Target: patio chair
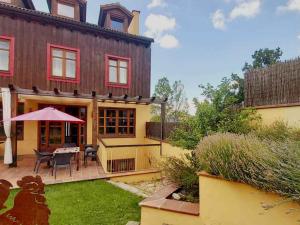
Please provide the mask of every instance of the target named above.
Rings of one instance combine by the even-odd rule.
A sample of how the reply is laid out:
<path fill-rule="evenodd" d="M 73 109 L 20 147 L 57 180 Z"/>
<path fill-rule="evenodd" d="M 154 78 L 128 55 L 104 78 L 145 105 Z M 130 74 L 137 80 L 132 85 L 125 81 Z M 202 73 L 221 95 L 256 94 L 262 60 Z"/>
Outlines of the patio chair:
<path fill-rule="evenodd" d="M 98 166 L 99 164 L 100 166 L 100 161 L 97 153 L 99 148 L 99 145 L 97 145 L 95 149 L 93 146 L 94 145 L 85 145 L 84 152 L 84 164 L 85 168 L 87 166 L 87 162 L 88 158 L 91 158 L 91 160 L 95 160 Z"/>
<path fill-rule="evenodd" d="M 36 160 L 34 170 L 35 173 L 38 173 L 40 166 L 41 163 L 47 163 L 48 167 L 50 167 L 52 160 L 52 158 L 53 154 L 48 152 L 41 152 L 35 149 L 34 150 L 36 156 Z"/>
<path fill-rule="evenodd" d="M 57 168 L 65 167 L 69 167 L 70 172 L 70 176 L 72 176 L 72 172 L 71 159 L 72 158 L 74 154 L 72 153 L 56 153 L 58 154 L 54 154 L 53 159 L 52 175 L 53 177 L 53 171 L 56 180 L 56 176 Z"/>

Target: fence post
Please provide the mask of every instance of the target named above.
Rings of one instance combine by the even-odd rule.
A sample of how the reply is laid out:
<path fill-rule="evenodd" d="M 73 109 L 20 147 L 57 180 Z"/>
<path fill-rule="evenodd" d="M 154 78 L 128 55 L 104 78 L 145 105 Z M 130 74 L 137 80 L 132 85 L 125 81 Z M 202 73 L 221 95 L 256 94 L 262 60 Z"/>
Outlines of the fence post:
<path fill-rule="evenodd" d="M 166 103 L 161 103 L 161 136 L 160 145 L 161 143 L 160 150 L 160 156 L 162 156 L 162 142 L 165 138 L 165 118 L 166 114 L 165 116 L 166 112 Z"/>

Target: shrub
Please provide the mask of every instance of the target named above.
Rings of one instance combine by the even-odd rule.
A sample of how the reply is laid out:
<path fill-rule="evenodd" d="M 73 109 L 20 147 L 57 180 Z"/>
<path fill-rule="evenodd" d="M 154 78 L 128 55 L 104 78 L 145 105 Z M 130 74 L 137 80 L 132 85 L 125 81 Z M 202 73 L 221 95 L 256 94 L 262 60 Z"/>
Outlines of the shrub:
<path fill-rule="evenodd" d="M 253 134 L 257 136 L 261 139 L 268 139 L 278 141 L 292 140 L 293 141 L 300 141 L 300 129 L 295 127 L 291 127 L 286 123 L 282 121 L 275 121 L 275 122 L 269 125 L 264 125 L 258 126 L 254 131 L 253 129 Z"/>
<path fill-rule="evenodd" d="M 198 145 L 196 152 L 200 164 L 208 173 L 222 177 L 227 180 L 243 182 L 263 190 L 274 192 L 298 201 L 300 201 L 300 158 L 299 143 L 294 141 L 282 141 L 280 142 L 268 139 L 262 139 L 252 135 L 242 135 L 226 133 L 218 133 L 204 138 Z"/>
<path fill-rule="evenodd" d="M 187 201 L 196 201 L 199 197 L 199 178 L 197 174 L 202 169 L 197 158 L 196 158 L 194 153 L 191 154 L 186 154 L 180 158 L 174 157 L 170 157 L 166 159 L 163 163 L 163 170 L 167 178 L 174 183 L 181 187 L 184 192 L 187 193 Z"/>

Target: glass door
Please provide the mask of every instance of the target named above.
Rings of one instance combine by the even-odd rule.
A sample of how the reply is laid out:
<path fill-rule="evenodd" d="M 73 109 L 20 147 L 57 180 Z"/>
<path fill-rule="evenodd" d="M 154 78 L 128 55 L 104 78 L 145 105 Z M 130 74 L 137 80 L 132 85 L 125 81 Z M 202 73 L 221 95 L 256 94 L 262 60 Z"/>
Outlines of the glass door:
<path fill-rule="evenodd" d="M 86 127 L 86 123 L 82 124 L 77 124 L 66 122 L 56 122 L 41 121 L 39 124 L 39 147 L 41 151 L 46 151 L 53 152 L 57 148 L 62 147 L 66 143 L 70 143 L 75 144 L 83 149 L 83 147 L 86 143 L 87 133 Z M 55 108 L 70 115 L 72 115 L 85 121 L 87 120 L 87 107 L 71 106 L 60 106 L 54 105 Z M 50 105 L 41 105 L 39 108 L 41 109 Z"/>
<path fill-rule="evenodd" d="M 62 134 L 64 130 L 64 123 L 60 122 L 55 122 L 41 121 L 40 124 L 40 150 L 43 151 L 53 152 L 56 148 L 58 148 L 62 146 L 64 142 L 64 137 Z"/>

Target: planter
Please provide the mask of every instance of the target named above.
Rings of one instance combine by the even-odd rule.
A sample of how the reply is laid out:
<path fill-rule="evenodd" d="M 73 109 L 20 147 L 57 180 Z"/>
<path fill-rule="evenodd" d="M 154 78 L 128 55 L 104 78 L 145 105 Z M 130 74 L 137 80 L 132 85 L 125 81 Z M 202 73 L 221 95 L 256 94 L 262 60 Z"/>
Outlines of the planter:
<path fill-rule="evenodd" d="M 294 202 L 288 201 L 277 194 L 269 193 L 259 190 L 249 185 L 236 182 L 227 181 L 221 178 L 212 176 L 205 173 L 199 173 L 200 191 L 200 196 L 201 216 L 207 225 L 217 224 L 226 225 L 299 225 L 300 217 L 300 205 Z"/>

